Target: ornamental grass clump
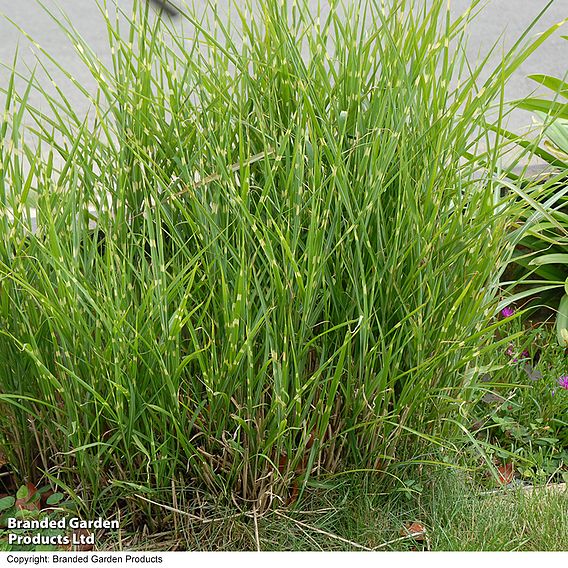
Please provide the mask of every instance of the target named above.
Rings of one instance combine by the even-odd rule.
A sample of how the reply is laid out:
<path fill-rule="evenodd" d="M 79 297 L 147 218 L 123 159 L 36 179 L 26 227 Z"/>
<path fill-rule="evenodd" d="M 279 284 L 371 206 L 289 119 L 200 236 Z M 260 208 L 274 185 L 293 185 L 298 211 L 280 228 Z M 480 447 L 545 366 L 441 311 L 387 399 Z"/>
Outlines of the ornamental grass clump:
<path fill-rule="evenodd" d="M 148 510 L 148 500 L 162 504 L 231 502 L 258 510 L 297 499 L 313 477 L 353 468 L 383 472 L 396 462 L 401 440 L 434 440 L 462 393 L 480 350 L 505 346 L 487 339 L 498 308 L 498 277 L 512 250 L 505 237 L 518 200 L 503 198 L 493 171 L 499 157 L 499 141 L 487 141 L 485 155 L 473 160 L 478 141 L 487 138 L 483 123 L 513 69 L 546 38 L 515 47 L 485 81 L 464 63 L 464 35 L 470 12 L 451 20 L 445 2 L 373 1 L 344 6 L 336 2 L 314 14 L 307 0 L 293 2 L 229 2 L 227 15 L 209 3 L 205 11 L 181 10 L 181 24 L 166 24 L 142 5 L 128 21 L 105 13 L 113 65 L 106 67 L 66 20 L 58 20 L 98 84 L 94 93 L 67 76 L 91 103 L 88 118 L 77 114 L 61 90 L 50 91 L 33 75 L 22 92 L 14 90 L 15 71 L 5 92 L 6 112 L 2 123 L 0 255 L 0 386 L 2 444 L 14 469 L 23 477 L 47 476 L 92 511 L 126 506 L 134 515 Z M 29 92 L 40 93 L 46 104 L 41 110 L 30 103 Z M 35 195 L 35 232 L 31 231 L 30 194 Z"/>

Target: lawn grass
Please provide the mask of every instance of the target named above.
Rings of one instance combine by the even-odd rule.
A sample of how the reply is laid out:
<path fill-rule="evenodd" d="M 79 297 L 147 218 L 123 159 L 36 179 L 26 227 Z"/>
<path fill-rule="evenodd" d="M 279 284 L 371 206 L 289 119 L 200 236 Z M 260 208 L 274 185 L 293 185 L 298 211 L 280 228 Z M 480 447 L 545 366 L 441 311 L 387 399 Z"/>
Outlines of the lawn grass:
<path fill-rule="evenodd" d="M 397 551 L 425 550 L 438 551 L 566 551 L 568 528 L 568 493 L 541 488 L 531 493 L 515 488 L 495 488 L 491 491 L 474 487 L 468 475 L 461 470 L 436 470 L 423 468 L 420 493 L 407 494 L 387 486 L 380 480 L 354 474 L 330 483 L 333 487 L 310 492 L 303 504 L 286 511 L 258 515 L 256 522 L 251 514 L 233 516 L 238 511 L 229 509 L 215 522 L 187 521 L 179 514 L 179 529 L 155 536 L 124 535 L 120 546 L 114 538 L 104 544 L 104 549 L 159 550 L 236 550 L 291 551 L 351 551 L 370 550 Z M 426 529 L 423 539 L 409 538 L 404 528 L 412 523 L 418 523 Z"/>

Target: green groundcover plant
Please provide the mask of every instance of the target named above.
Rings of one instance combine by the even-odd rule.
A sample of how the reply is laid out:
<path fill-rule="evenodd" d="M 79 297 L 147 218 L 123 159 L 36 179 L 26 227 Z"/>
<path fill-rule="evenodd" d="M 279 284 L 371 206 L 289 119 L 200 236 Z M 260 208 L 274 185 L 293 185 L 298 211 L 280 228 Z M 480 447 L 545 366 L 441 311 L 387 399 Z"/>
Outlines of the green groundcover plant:
<path fill-rule="evenodd" d="M 205 511 L 213 500 L 259 510 L 296 500 L 313 477 L 352 469 L 384 471 L 398 458 L 402 441 L 420 439 L 438 443 L 445 421 L 466 394 L 479 354 L 500 347 L 492 338 L 499 299 L 499 275 L 512 251 L 511 224 L 523 203 L 502 193 L 495 172 L 501 146 L 483 128 L 485 114 L 496 111 L 501 120 L 503 85 L 512 72 L 555 28 L 528 44 L 521 39 L 484 81 L 479 79 L 486 60 L 472 70 L 463 57 L 466 26 L 478 6 L 452 20 L 444 2 L 374 1 L 310 10 L 310 2 L 229 2 L 227 15 L 209 3 L 204 11 L 182 10 L 178 29 L 152 17 L 145 4 L 127 18 L 100 10 L 107 23 L 113 63 L 107 68 L 62 16 L 55 16 L 98 84 L 94 94 L 66 75 L 91 103 L 89 116 L 79 116 L 58 88 L 48 90 L 41 76 L 58 64 L 46 54 L 24 90 L 17 90 L 14 70 L 4 91 L 7 106 L 1 126 L 0 311 L 0 429 L 6 458 L 21 478 L 46 476 L 90 512 L 122 507 L 138 518 L 155 502 L 175 506 L 181 498 Z M 30 103 L 30 92 L 40 93 L 46 105 L 41 110 Z M 479 140 L 489 149 L 475 160 Z M 34 194 L 34 220 L 29 204 Z"/>
<path fill-rule="evenodd" d="M 555 327 L 542 325 L 532 327 L 525 321 L 521 321 L 512 308 L 503 310 L 507 321 L 501 331 L 517 338 L 501 349 L 501 353 L 493 354 L 479 383 L 479 390 L 471 405 L 462 409 L 468 414 L 470 428 L 483 450 L 486 461 L 499 466 L 497 482 L 504 485 L 522 483 L 541 484 L 568 481 L 568 381 L 565 349 L 557 344 Z M 487 474 L 487 466 L 482 470 Z"/>

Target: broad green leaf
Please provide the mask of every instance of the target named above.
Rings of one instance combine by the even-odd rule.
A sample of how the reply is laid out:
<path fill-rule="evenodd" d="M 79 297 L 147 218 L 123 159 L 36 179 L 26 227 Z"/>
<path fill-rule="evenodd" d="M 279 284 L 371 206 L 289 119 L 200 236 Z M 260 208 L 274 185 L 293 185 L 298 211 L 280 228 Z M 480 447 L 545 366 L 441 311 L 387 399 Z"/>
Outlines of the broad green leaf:
<path fill-rule="evenodd" d="M 559 253 L 555 254 L 542 255 L 533 259 L 528 263 L 531 265 L 560 264 L 566 264 L 568 267 L 568 253 Z"/>
<path fill-rule="evenodd" d="M 16 494 L 17 499 L 27 499 L 29 495 L 29 491 L 27 486 L 23 485 L 18 490 Z"/>
<path fill-rule="evenodd" d="M 528 97 L 515 103 L 518 108 L 534 112 L 542 112 L 553 117 L 564 118 L 568 118 L 568 103 L 561 103 L 554 101 L 547 100 L 539 98 Z"/>
<path fill-rule="evenodd" d="M 540 74 L 534 74 L 527 76 L 532 80 L 552 90 L 562 96 L 568 99 L 568 83 L 557 78 L 548 75 Z"/>
<path fill-rule="evenodd" d="M 546 134 L 562 153 L 559 157 L 563 160 L 568 168 L 568 120 L 557 118 L 546 128 Z M 554 154 L 558 156 L 558 149 Z"/>
<path fill-rule="evenodd" d="M 49 505 L 55 505 L 59 503 L 64 499 L 64 495 L 58 492 L 51 495 L 47 498 L 46 503 Z"/>
<path fill-rule="evenodd" d="M 16 499 L 12 496 L 8 496 L 0 499 L 0 511 L 3 511 L 8 509 L 12 507 L 15 503 Z"/>

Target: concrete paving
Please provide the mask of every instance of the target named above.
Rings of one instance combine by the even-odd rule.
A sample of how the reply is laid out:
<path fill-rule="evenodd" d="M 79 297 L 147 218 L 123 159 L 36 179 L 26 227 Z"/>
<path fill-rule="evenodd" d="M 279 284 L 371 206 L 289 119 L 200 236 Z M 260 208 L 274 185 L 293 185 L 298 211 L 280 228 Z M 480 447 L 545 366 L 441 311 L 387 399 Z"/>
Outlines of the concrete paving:
<path fill-rule="evenodd" d="M 35 0 L 0 0 L 0 12 L 23 29 L 69 71 L 87 89 L 94 90 L 94 81 L 57 24 Z M 487 6 L 472 24 L 469 51 L 470 58 L 474 60 L 496 42 L 506 47 L 511 45 L 548 2 L 542 0 L 487 0 Z M 516 72 L 509 85 L 506 95 L 510 99 L 525 96 L 534 89 L 534 85 L 526 76 L 532 73 L 546 73 L 562 77 L 568 72 L 568 42 L 559 36 L 568 34 L 568 25 L 562 33 L 557 33 L 551 38 Z M 104 61 L 109 62 L 110 57 L 105 26 L 96 0 L 43 0 L 44 6 L 55 15 L 62 10 L 92 48 Z M 0 64 L 11 65 L 17 45 L 19 48 L 19 69 L 35 66 L 34 53 L 38 50 L 5 18 L 0 16 Z M 530 33 L 534 35 L 543 31 L 553 24 L 568 16 L 568 0 L 553 0 L 551 7 Z M 80 111 L 87 110 L 87 104 L 83 97 L 63 80 L 62 86 L 74 106 Z M 508 125 L 518 130 L 531 121 L 527 113 L 517 113 Z M 469 0 L 449 0 L 454 13 L 460 13 L 470 5 Z M 131 9 L 132 0 L 108 0 L 109 5 L 117 1 L 118 7 L 127 12 Z M 6 85 L 8 71 L 0 68 L 0 84 Z M 220 0 L 219 5 L 226 4 L 226 0 Z M 39 101 L 40 97 L 33 97 L 33 102 Z M 497 49 L 496 58 L 503 50 Z M 57 82 L 62 78 L 56 73 Z"/>

